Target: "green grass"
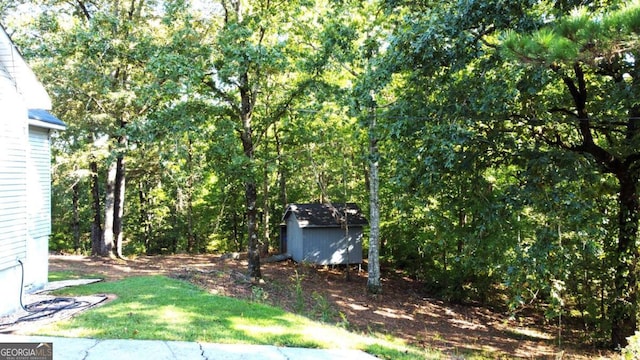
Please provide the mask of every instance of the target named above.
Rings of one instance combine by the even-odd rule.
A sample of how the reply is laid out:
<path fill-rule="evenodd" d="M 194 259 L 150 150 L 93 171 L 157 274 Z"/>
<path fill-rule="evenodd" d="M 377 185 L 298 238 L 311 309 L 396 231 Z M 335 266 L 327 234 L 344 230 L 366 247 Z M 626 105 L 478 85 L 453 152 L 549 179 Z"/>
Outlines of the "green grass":
<path fill-rule="evenodd" d="M 56 294 L 68 296 L 114 293 L 117 299 L 104 305 L 85 312 L 72 319 L 55 323 L 38 330 L 38 335 L 125 339 L 145 339 L 258 344 L 314 348 L 349 348 L 363 350 L 386 359 L 439 359 L 444 356 L 437 352 L 427 352 L 407 346 L 400 340 L 387 337 L 383 338 L 351 333 L 344 329 L 315 321 L 290 313 L 278 308 L 254 302 L 249 302 L 211 294 L 187 282 L 160 276 L 129 277 L 115 282 L 103 282 L 60 290 Z M 69 273 L 52 274 L 52 278 L 65 279 L 74 278 L 75 274 Z"/>
<path fill-rule="evenodd" d="M 100 276 L 87 276 L 83 274 L 72 271 L 58 271 L 52 272 L 54 271 L 50 272 L 49 271 L 48 281 L 58 281 L 74 279 L 85 278 L 100 278 Z"/>

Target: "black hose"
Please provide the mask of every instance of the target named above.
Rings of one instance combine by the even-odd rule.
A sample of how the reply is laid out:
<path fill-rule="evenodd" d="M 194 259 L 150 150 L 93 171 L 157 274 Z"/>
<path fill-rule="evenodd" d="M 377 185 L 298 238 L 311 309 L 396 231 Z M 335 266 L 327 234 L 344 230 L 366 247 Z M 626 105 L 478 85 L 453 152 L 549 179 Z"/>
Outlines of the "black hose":
<path fill-rule="evenodd" d="M 25 273 L 24 269 L 24 265 L 22 261 L 22 260 L 19 259 L 17 260 L 20 265 L 21 269 L 21 280 L 20 289 L 19 300 L 21 308 L 25 311 L 28 312 L 28 311 L 24 305 L 23 302 L 22 295 L 23 297 L 24 281 Z"/>
<path fill-rule="evenodd" d="M 23 262 L 18 259 L 21 269 L 21 280 L 19 301 L 22 309 L 29 314 L 21 317 L 12 322 L 0 324 L 0 328 L 11 326 L 21 322 L 32 321 L 51 316 L 59 312 L 64 310 L 88 308 L 92 306 L 91 302 L 83 301 L 79 301 L 73 298 L 58 297 L 33 303 L 26 306 L 23 303 L 23 293 L 25 272 Z M 106 300 L 106 296 L 99 302 Z"/>

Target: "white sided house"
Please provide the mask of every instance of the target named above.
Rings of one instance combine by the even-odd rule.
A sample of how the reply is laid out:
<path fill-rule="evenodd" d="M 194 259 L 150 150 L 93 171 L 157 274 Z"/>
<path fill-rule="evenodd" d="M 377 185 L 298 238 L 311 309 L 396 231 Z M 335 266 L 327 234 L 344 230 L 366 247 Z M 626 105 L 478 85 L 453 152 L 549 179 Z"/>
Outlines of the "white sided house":
<path fill-rule="evenodd" d="M 330 204 L 310 203 L 312 204 L 291 204 L 287 207 L 283 216 L 283 223 L 281 227 L 281 252 L 290 254 L 294 261 L 325 265 L 350 264 L 361 264 L 363 257 L 362 251 L 363 229 L 367 222 L 357 205 L 352 203 Z"/>
<path fill-rule="evenodd" d="M 0 24 L 0 287 L 3 293 L 0 297 L 0 316 L 19 309 L 21 290 L 32 291 L 41 288 L 47 283 L 48 273 L 48 242 L 51 231 L 51 168 L 50 132 L 54 130 L 64 130 L 66 125 L 48 112 L 51 108 L 51 101 L 44 87 L 38 80 L 13 43 L 4 28 Z"/>

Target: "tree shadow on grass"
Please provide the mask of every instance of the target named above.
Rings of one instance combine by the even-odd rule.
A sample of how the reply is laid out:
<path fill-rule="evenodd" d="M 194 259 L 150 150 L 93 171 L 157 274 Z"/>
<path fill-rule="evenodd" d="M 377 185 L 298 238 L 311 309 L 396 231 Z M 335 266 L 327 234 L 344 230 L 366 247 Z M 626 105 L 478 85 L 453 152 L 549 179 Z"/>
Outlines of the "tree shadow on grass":
<path fill-rule="evenodd" d="M 162 276 L 134 277 L 114 282 L 95 284 L 65 291 L 67 295 L 80 295 L 86 293 L 115 293 L 119 298 L 106 305 L 87 312 L 70 321 L 57 324 L 44 332 L 53 335 L 73 336 L 77 335 L 98 338 L 176 340 L 187 341 L 231 343 L 244 343 L 315 348 L 323 347 L 321 342 L 304 333 L 304 329 L 313 326 L 310 321 L 274 307 L 256 303 L 249 303 L 231 298 L 212 295 L 188 283 Z"/>

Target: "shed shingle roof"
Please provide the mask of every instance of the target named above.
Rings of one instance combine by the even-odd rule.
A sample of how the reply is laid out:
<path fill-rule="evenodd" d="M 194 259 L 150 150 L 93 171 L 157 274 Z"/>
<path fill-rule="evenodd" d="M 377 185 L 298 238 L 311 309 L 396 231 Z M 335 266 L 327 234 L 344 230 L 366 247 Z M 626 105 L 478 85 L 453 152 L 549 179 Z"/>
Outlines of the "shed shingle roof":
<path fill-rule="evenodd" d="M 368 224 L 357 205 L 353 203 L 322 204 L 318 203 L 312 203 L 308 204 L 290 204 L 287 208 L 283 217 L 284 222 L 291 214 L 295 215 L 301 227 L 341 227 L 346 213 L 346 223 L 350 226 L 363 226 Z"/>

